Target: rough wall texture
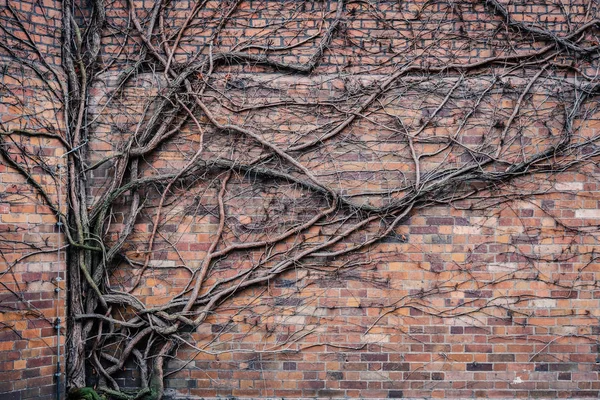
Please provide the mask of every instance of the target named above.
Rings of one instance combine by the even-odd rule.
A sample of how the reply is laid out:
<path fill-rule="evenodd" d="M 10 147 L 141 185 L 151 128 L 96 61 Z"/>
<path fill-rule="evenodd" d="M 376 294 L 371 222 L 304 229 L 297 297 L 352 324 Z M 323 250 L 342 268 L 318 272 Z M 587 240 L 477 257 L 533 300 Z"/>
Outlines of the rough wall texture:
<path fill-rule="evenodd" d="M 303 259 L 259 286 L 249 288 L 223 301 L 201 325 L 184 328 L 172 361 L 167 364 L 166 386 L 172 393 L 201 397 L 368 398 L 434 397 L 595 397 L 599 396 L 600 316 L 598 229 L 600 222 L 600 172 L 596 144 L 585 141 L 600 134 L 600 115 L 594 102 L 585 105 L 569 129 L 581 146 L 554 170 L 529 176 L 515 168 L 516 180 L 491 187 L 472 181 L 468 198 L 450 198 L 448 192 L 418 204 L 381 240 L 350 255 Z M 285 241 L 216 259 L 200 292 L 205 296 L 224 281 L 239 284 L 281 264 L 360 220 L 362 208 L 390 206 L 442 169 L 476 165 L 498 149 L 493 172 L 500 172 L 560 143 L 571 105 L 577 100 L 579 72 L 595 78 L 598 52 L 581 58 L 560 53 L 540 75 L 511 60 L 474 74 L 445 71 L 438 66 L 475 64 L 486 58 L 528 53 L 546 47 L 548 36 L 510 33 L 488 2 L 382 2 L 345 4 L 343 24 L 309 76 L 301 76 L 236 57 L 209 78 L 204 98 L 218 122 L 257 129 L 259 137 L 284 149 L 313 140 L 317 150 L 298 152 L 296 158 L 322 182 L 351 200 L 351 204 Z M 202 142 L 206 170 L 172 187 L 159 222 L 161 234 L 154 239 L 151 262 L 145 265 L 164 182 L 143 189 L 143 208 L 109 278 L 112 289 L 133 292 L 147 308 L 160 307 L 185 294 L 224 224 L 218 251 L 236 243 L 250 243 L 283 234 L 329 206 L 297 172 L 275 169 L 285 162 L 267 160 L 255 169 L 238 167 L 264 155 L 264 147 L 242 135 L 214 127 L 214 122 L 194 108 L 197 117 L 139 161 L 140 176 L 177 171 L 190 161 Z M 19 399 L 51 394 L 57 336 L 50 323 L 62 308 L 53 290 L 62 267 L 57 255 L 56 220 L 8 163 L 2 162 L 2 238 L 5 267 L 2 277 L 2 390 Z M 157 104 L 145 101 L 171 89 L 162 72 L 141 66 L 128 84 L 116 91 L 119 69 L 140 54 L 140 38 L 119 36 L 131 25 L 125 3 L 107 5 L 108 22 L 102 55 L 106 68 L 97 75 L 89 101 L 90 141 L 91 199 L 106 194 L 117 167 L 109 159 L 123 150 L 123 143 L 145 127 Z M 325 2 L 241 1 L 219 35 L 214 53 L 244 49 L 261 56 L 263 41 L 275 47 L 306 40 L 305 45 L 274 54 L 279 63 L 299 63 L 309 61 L 319 42 L 310 38 L 321 33 L 340 3 Z M 564 38 L 599 15 L 590 2 L 524 2 L 509 6 L 511 17 Z M 208 51 L 206 44 L 233 2 L 207 2 L 172 61 L 181 64 Z M 22 138 L 21 145 L 40 150 L 50 169 L 37 171 L 36 179 L 49 187 L 62 180 L 50 178 L 64 151 L 53 139 Z M 37 97 L 39 81 L 3 82 L 38 115 L 55 103 Z M 106 243 L 119 242 L 134 195 L 126 192 L 115 200 Z M 328 249 L 334 253 L 376 237 L 387 222 L 382 216 Z M 58 15 L 54 5 L 20 2 L 21 15 L 30 15 L 35 29 Z M 37 125 L 24 120 L 23 107 L 1 103 L 4 130 Z M 372 105 L 361 107 L 363 101 L 401 67 L 416 64 L 422 69 L 387 86 Z M 183 0 L 168 8 L 166 28 L 181 26 L 194 4 Z M 141 385 L 138 365 L 129 362 L 115 381 L 121 388 Z M 50 29 L 38 33 L 54 64 L 58 33 Z M 324 135 L 350 115 L 359 115 L 336 137 L 324 139 Z M 147 18 L 153 6 L 139 1 L 136 11 Z M 595 35 L 582 35 L 581 44 L 597 46 Z M 13 265 L 20 257 L 32 251 L 48 251 Z M 29 249 L 9 245 L 20 240 L 36 246 Z M 90 385 L 102 378 L 90 367 Z M 223 199 L 226 218 L 220 218 L 219 197 Z M 568 161 L 586 159 L 574 168 Z M 18 159 L 19 146 L 10 147 Z"/>
<path fill-rule="evenodd" d="M 332 272 L 316 263 L 313 268 L 293 270 L 228 302 L 190 336 L 193 348 L 182 345 L 169 367 L 175 372 L 166 379 L 166 386 L 179 393 L 199 396 L 272 397 L 370 397 L 374 398 L 427 397 L 595 397 L 599 394 L 598 365 L 599 303 L 597 285 L 597 227 L 600 217 L 597 166 L 589 163 L 574 171 L 530 177 L 494 194 L 448 206 L 431 206 L 418 210 L 389 236 L 362 253 L 330 262 L 339 270 Z M 177 189 L 177 201 L 168 206 L 170 216 L 162 226 L 168 235 L 158 243 L 153 269 L 136 293 L 149 308 L 168 304 L 171 294 L 184 291 L 189 281 L 189 272 L 205 257 L 219 226 L 216 184 L 210 180 Z M 317 207 L 295 184 L 241 172 L 230 188 L 227 209 L 230 214 L 228 241 L 251 242 L 255 231 L 265 229 L 273 235 L 290 214 L 299 220 Z M 326 176 L 334 170 L 348 192 L 394 188 L 402 178 L 396 171 L 411 168 L 399 153 L 404 147 L 394 143 L 380 144 L 377 125 L 387 117 L 379 115 L 377 120 L 357 124 L 338 155 L 332 151 L 313 160 L 315 170 Z M 250 87 L 262 87 L 250 96 L 273 101 L 287 100 L 311 87 L 311 98 L 334 99 L 343 94 L 344 80 L 334 76 L 303 79 L 243 74 L 236 77 Z M 425 115 L 420 97 L 430 82 L 420 83 L 405 89 L 397 88 L 384 97 L 386 116 Z M 234 276 L 268 255 L 259 252 L 221 261 L 212 272 L 208 286 Z M 133 260 L 140 260 L 153 229 L 150 218 L 140 220 L 128 249 Z M 180 150 L 190 143 L 183 141 L 172 147 L 165 146 L 149 163 L 166 170 L 182 163 Z M 554 107 L 543 94 L 538 105 L 534 101 L 526 108 L 546 121 L 529 128 L 533 137 L 548 128 Z M 509 115 L 515 100 L 508 92 L 490 101 L 500 115 Z M 246 125 L 281 125 L 281 114 L 269 115 L 249 116 Z M 454 110 L 438 120 L 437 130 L 454 128 Z M 479 144 L 484 130 L 472 129 L 462 140 Z M 596 133 L 599 120 L 591 116 L 581 129 Z M 137 374 L 133 365 L 119 381 L 126 387 Z M 125 287 L 131 282 L 125 267 L 115 274 Z M 507 200 L 503 191 L 539 194 Z M 97 161 L 110 136 L 99 135 Z M 304 126 L 286 115 L 291 131 Z M 216 153 L 227 147 L 220 139 L 212 150 Z M 445 95 L 431 93 L 433 104 Z M 266 214 L 264 204 L 278 205 Z M 447 90 L 455 81 L 439 83 Z M 371 232 L 351 239 L 359 242 Z M 319 228 L 306 234 L 316 238 Z M 513 83 L 522 89 L 523 84 L 513 77 Z M 276 249 L 288 256 L 285 245 Z M 549 82 L 539 91 L 551 91 Z M 283 198 L 296 208 L 287 208 Z M 136 96 L 144 97 L 139 86 Z M 210 139 L 204 144 L 210 152 Z M 304 125 L 313 120 L 305 116 Z"/>
<path fill-rule="evenodd" d="M 56 395 L 57 341 L 56 318 L 65 319 L 65 292 L 56 293 L 55 289 L 64 288 L 65 270 L 65 249 L 58 250 L 64 243 L 64 238 L 59 237 L 56 217 L 22 176 L 6 158 L 0 161 L 0 398 L 9 400 L 30 399 L 54 399 Z M 21 1 L 0 4 L 1 45 L 0 60 L 0 129 L 3 135 L 12 129 L 33 129 L 40 126 L 44 119 L 59 120 L 58 108 L 54 98 L 48 96 L 46 87 L 39 77 L 13 57 L 22 57 L 31 62 L 44 61 L 54 67 L 60 67 L 60 3 L 52 1 Z M 47 160 L 48 171 L 38 168 L 32 171 L 32 178 L 46 186 L 53 199 L 57 201 L 60 188 L 51 177 L 57 171 L 55 167 L 65 161 L 60 157 L 64 152 L 57 140 L 50 138 L 14 136 L 8 141 L 3 140 L 2 145 L 15 161 L 23 161 L 21 149 L 27 149 L 38 155 L 30 159 L 30 163 L 35 163 L 35 159 Z M 22 27 L 27 29 L 33 42 L 39 46 L 40 54 L 18 43 L 18 39 L 27 39 Z M 64 343 L 64 324 L 60 343 Z"/>

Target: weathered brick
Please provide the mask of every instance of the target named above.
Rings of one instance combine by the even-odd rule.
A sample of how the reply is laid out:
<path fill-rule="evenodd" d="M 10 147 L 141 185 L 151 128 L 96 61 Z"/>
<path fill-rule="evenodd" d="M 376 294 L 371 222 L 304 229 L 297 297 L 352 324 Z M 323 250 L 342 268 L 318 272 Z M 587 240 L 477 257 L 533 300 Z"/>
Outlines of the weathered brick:
<path fill-rule="evenodd" d="M 384 363 L 383 366 L 383 370 L 386 371 L 409 371 L 410 369 L 410 364 L 408 363 Z"/>
<path fill-rule="evenodd" d="M 525 196 L 514 203 L 504 203 L 502 181 L 493 189 L 500 200 L 492 209 L 461 203 L 416 209 L 378 244 L 362 250 L 369 260 L 359 268 L 337 269 L 336 258 L 310 268 L 309 277 L 301 278 L 302 264 L 293 273 L 270 281 L 264 294 L 257 287 L 229 300 L 196 332 L 187 332 L 200 346 L 210 343 L 206 353 L 178 352 L 182 360 L 197 356 L 197 361 L 165 381 L 183 397 L 388 398 L 488 397 L 513 398 L 598 397 L 598 349 L 581 338 L 600 334 L 600 328 L 589 310 L 599 309 L 600 293 L 593 288 L 597 273 L 594 259 L 585 258 L 599 243 L 583 235 L 573 235 L 577 228 L 598 226 L 599 188 L 594 157 L 589 168 L 537 176 L 525 184 L 549 183 L 537 196 Z M 432 118 L 414 140 L 417 152 L 434 154 L 445 142 L 440 139 L 467 119 L 465 128 L 448 143 L 463 150 L 456 154 L 449 148 L 440 167 L 434 156 L 421 158 L 424 186 L 431 175 L 484 155 L 506 123 L 537 65 L 503 76 L 505 65 L 517 68 L 519 60 L 467 72 L 448 70 L 428 81 L 426 72 L 409 73 L 361 112 L 355 108 L 406 59 L 417 65 L 468 63 L 487 57 L 516 54 L 553 43 L 556 36 L 582 46 L 595 45 L 588 36 L 567 37 L 597 14 L 587 0 L 574 0 L 566 12 L 554 4 L 502 3 L 524 27 L 504 25 L 505 18 L 495 14 L 490 2 L 413 2 L 348 3 L 343 10 L 343 23 L 325 50 L 315 71 L 301 76 L 243 62 L 227 62 L 227 72 L 216 71 L 210 78 L 210 96 L 226 93 L 228 108 L 234 103 L 254 105 L 252 100 L 308 103 L 318 98 L 341 110 L 340 118 L 355 114 L 349 130 L 323 141 L 327 152 L 289 151 L 304 165 L 317 166 L 317 176 L 329 184 L 336 173 L 349 183 L 336 185 L 353 197 L 360 188 L 392 193 L 399 181 L 415 179 L 407 138 Z M 66 266 L 51 253 L 13 269 L 23 297 L 1 292 L 0 399 L 52 398 L 55 347 L 40 339 L 53 339 L 56 333 L 51 324 L 57 305 L 52 281 Z M 188 271 L 174 271 L 183 260 L 195 269 L 206 256 L 219 224 L 215 187 L 207 186 L 190 207 L 193 222 L 177 222 L 191 216 L 167 210 L 161 230 L 173 241 L 157 250 L 153 261 L 165 261 L 140 288 L 141 298 L 153 307 L 188 284 Z M 222 39 L 212 44 L 217 55 L 243 43 L 261 43 L 263 33 L 272 39 L 270 46 L 284 46 L 321 34 L 335 14 L 336 2 L 241 2 L 223 29 Z M 507 136 L 508 143 L 518 143 L 500 157 L 525 157 L 533 150 L 561 137 L 564 116 L 536 112 L 567 109 L 556 97 L 571 97 L 575 72 L 558 65 L 575 65 L 593 76 L 597 68 L 586 58 L 565 53 L 541 76 L 548 81 L 533 83 Z M 300 223 L 306 217 L 292 200 L 298 188 L 284 182 L 239 173 L 228 185 L 226 242 L 245 241 L 264 226 L 266 237 L 279 234 L 287 222 Z M 291 108 L 269 107 L 231 118 L 251 128 L 259 127 L 265 139 L 284 126 L 277 141 L 285 153 L 303 128 L 318 129 L 296 140 L 319 137 L 331 123 L 327 112 L 313 107 L 304 115 Z M 99 159 L 114 151 L 135 122 L 127 119 L 148 95 L 140 81 L 155 81 L 142 70 L 115 100 L 115 124 L 90 116 L 90 155 Z M 21 239 L 58 244 L 54 213 L 48 205 L 6 201 L 0 200 L 0 231 L 8 244 Z M 11 2 L 32 28 L 33 38 L 50 64 L 60 69 L 60 4 L 55 0 Z M 107 5 L 109 17 L 122 16 L 109 22 L 100 57 L 109 69 L 111 52 L 123 51 L 124 60 L 139 52 L 139 37 L 123 25 L 130 11 L 117 3 Z M 225 9 L 219 2 L 209 2 L 189 29 L 195 33 L 178 48 L 175 60 L 197 54 L 200 60 L 212 32 L 211 18 Z M 156 160 L 144 158 L 144 164 L 163 172 L 190 159 L 178 150 L 195 152 L 194 140 L 183 135 L 161 147 Z M 257 256 L 250 251 L 214 264 L 210 283 L 233 276 L 241 266 L 269 256 L 288 258 L 290 247 L 280 246 Z M 600 119 L 593 108 L 593 92 L 573 123 L 582 142 L 600 128 Z M 146 244 L 154 223 L 152 215 L 157 188 L 146 193 L 147 214 L 140 217 L 129 245 Z M 0 191 L 5 195 L 23 195 L 23 179 L 2 161 L 0 165 Z M 292 63 L 307 59 L 319 42 L 313 38 L 298 48 L 263 53 Z M 99 197 L 115 170 L 108 162 L 92 172 L 90 199 Z M 191 9 L 186 1 L 165 8 L 166 25 L 176 33 Z M 4 92 L 0 106 L 0 122 L 16 117 L 24 127 L 29 123 Z M 45 97 L 2 72 L 2 84 L 17 91 L 24 100 Z M 38 153 L 52 161 L 67 151 L 57 144 L 36 139 Z M 270 189 L 276 198 L 289 200 L 272 221 L 264 216 Z M 112 88 L 93 87 L 90 91 L 90 108 L 102 103 Z M 468 111 L 490 82 L 492 97 L 482 97 L 483 107 L 494 115 Z M 384 224 L 335 245 L 348 246 L 368 240 Z M 140 377 L 128 366 L 116 380 L 125 387 Z M 548 38 L 528 36 L 523 30 L 529 23 L 549 31 Z M 123 224 L 123 206 L 132 202 L 127 193 L 110 218 Z M 212 154 L 220 136 L 211 131 L 203 155 Z M 36 179 L 55 189 L 44 168 L 33 168 Z M 560 95 L 546 89 L 554 79 L 562 84 Z M 27 303 L 37 308 L 46 318 L 26 314 Z M 194 191 L 192 186 L 178 188 L 176 200 L 185 203 L 184 190 Z M 572 157 L 594 153 L 596 145 L 591 143 Z M 214 102 L 210 104 L 226 122 L 226 108 Z M 469 82 L 449 94 L 457 76 Z M 298 242 L 318 234 L 307 230 L 296 235 Z M 227 133 L 226 137 L 242 149 L 243 139 Z M 481 197 L 486 189 L 482 182 L 471 183 Z M 279 167 L 286 162 L 269 159 L 263 164 Z M 289 165 L 284 170 L 301 177 L 302 172 Z M 137 10 L 149 11 L 148 5 L 135 0 Z M 572 232 L 561 232 L 561 223 L 576 227 Z M 487 32 L 493 32 L 501 43 L 495 47 Z M 571 254 L 575 242 L 582 248 L 580 256 Z M 447 94 L 449 104 L 433 114 Z M 386 171 L 385 185 L 377 180 L 382 168 Z M 500 169 L 483 167 L 481 173 L 497 173 Z M 56 114 L 56 105 L 48 103 L 41 105 Z M 249 156 L 269 149 L 256 146 Z M 2 250 L 7 258 L 23 255 Z M 552 261 L 532 261 L 539 254 Z M 185 67 L 174 60 L 173 72 Z M 37 201 L 35 192 L 22 196 Z M 336 217 L 345 218 L 342 205 Z M 318 228 L 327 231 L 329 219 Z M 354 198 L 369 205 L 372 199 Z M 550 214 L 563 218 L 558 225 Z M 307 190 L 302 201 L 311 201 Z M 17 291 L 13 282 L 2 282 Z M 58 308 L 64 317 L 64 302 Z"/>
<path fill-rule="evenodd" d="M 493 369 L 493 364 L 489 363 L 481 363 L 473 362 L 475 363 L 470 363 L 466 365 L 467 372 L 468 371 L 492 371 Z"/>

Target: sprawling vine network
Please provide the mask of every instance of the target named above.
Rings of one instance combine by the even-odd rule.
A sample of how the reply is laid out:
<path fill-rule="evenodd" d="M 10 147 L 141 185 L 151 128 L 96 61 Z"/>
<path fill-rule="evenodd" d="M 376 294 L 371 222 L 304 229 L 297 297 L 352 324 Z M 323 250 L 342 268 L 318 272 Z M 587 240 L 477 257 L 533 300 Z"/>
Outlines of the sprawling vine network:
<path fill-rule="evenodd" d="M 120 398 L 162 397 L 167 363 L 185 349 L 212 354 L 224 353 L 201 333 L 223 315 L 267 336 L 278 329 L 274 309 L 255 302 L 279 276 L 298 292 L 311 285 L 309 277 L 328 275 L 386 285 L 391 283 L 370 272 L 384 257 L 375 247 L 388 240 L 406 241 L 402 228 L 425 208 L 445 206 L 471 210 L 492 219 L 504 209 L 555 190 L 554 177 L 576 169 L 595 177 L 599 135 L 584 124 L 597 117 L 598 11 L 592 3 L 566 7 L 538 1 L 541 11 L 533 21 L 523 19 L 518 7 L 529 6 L 492 0 L 463 2 L 275 1 L 127 1 L 62 2 L 59 62 L 46 51 L 16 3 L 9 0 L 2 12 L 3 102 L 20 118 L 2 122 L 1 151 L 4 164 L 20 173 L 35 192 L 36 200 L 50 208 L 64 226 L 68 255 L 69 324 L 67 348 L 67 378 L 70 387 L 82 387 L 94 380 L 99 390 Z M 507 295 L 440 308 L 426 299 L 456 291 L 481 290 L 509 281 L 536 281 L 570 291 L 586 282 L 553 282 L 531 271 L 533 264 L 577 259 L 584 267 L 596 259 L 593 251 L 569 246 L 559 255 L 531 254 L 517 244 L 501 243 L 497 254 L 523 262 L 523 268 L 485 280 L 474 272 L 483 261 L 475 257 L 457 262 L 454 270 L 431 287 L 392 300 L 364 305 L 382 310 L 363 334 L 400 309 L 410 307 L 446 319 L 516 308 L 524 299 Z M 281 299 L 295 328 L 262 352 L 299 352 L 312 345 L 305 340 L 319 331 L 318 325 L 292 319 L 303 307 Z M 547 213 L 556 228 L 552 234 L 569 238 L 596 237 L 595 230 L 572 226 L 560 216 Z M 137 367 L 140 387 L 133 395 L 119 387 L 116 377 L 129 362 Z M 63 148 L 62 158 L 43 153 L 34 138 L 47 140 Z"/>

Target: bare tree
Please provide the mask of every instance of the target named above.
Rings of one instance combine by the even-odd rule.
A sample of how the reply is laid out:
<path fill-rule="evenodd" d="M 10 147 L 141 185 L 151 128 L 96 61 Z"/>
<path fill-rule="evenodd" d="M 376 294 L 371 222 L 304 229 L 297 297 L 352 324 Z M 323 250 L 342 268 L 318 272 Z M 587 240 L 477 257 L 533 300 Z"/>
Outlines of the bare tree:
<path fill-rule="evenodd" d="M 498 0 L 421 2 L 371 1 L 236 1 L 77 2 L 64 0 L 61 12 L 61 59 L 59 64 L 14 1 L 8 0 L 2 12 L 0 49 L 4 63 L 1 103 L 16 117 L 0 124 L 2 163 L 24 176 L 37 202 L 50 210 L 63 225 L 68 255 L 68 306 L 67 385 L 77 389 L 96 379 L 99 390 L 118 398 L 162 398 L 166 364 L 184 348 L 207 354 L 227 353 L 200 334 L 221 316 L 268 336 L 285 324 L 288 334 L 265 348 L 264 353 L 302 352 L 325 319 L 316 325 L 291 318 L 302 313 L 302 307 L 281 297 L 289 323 L 270 322 L 279 312 L 255 303 L 274 280 L 284 277 L 289 293 L 301 291 L 323 275 L 389 285 L 389 281 L 369 272 L 387 257 L 376 249 L 382 243 L 411 241 L 404 230 L 424 209 L 440 206 L 490 216 L 557 191 L 555 178 L 577 169 L 594 181 L 598 177 L 599 133 L 585 125 L 597 117 L 598 10 L 592 1 L 573 1 L 569 4 L 540 1 L 527 10 L 530 21 L 519 10 L 531 2 L 503 4 Z M 484 290 L 507 281 L 534 281 L 569 291 L 596 283 L 554 281 L 535 272 L 538 264 L 578 259 L 579 273 L 596 260 L 595 251 L 565 244 L 559 255 L 530 252 L 516 244 L 500 243 L 493 255 L 512 257 L 524 267 L 487 278 L 476 275 L 482 259 L 457 260 L 454 270 L 433 286 L 394 300 L 362 305 L 380 310 L 365 334 L 390 315 L 410 307 L 439 318 L 460 318 L 498 310 L 512 313 L 525 298 L 506 295 L 440 308 L 426 299 L 458 291 Z M 596 230 L 572 224 L 549 211 L 554 237 L 598 239 Z M 140 388 L 134 395 L 122 390 L 114 377 L 130 362 L 139 370 Z M 48 146 L 62 148 L 61 157 L 43 151 Z M 32 255 L 52 248 L 42 244 L 30 250 Z"/>

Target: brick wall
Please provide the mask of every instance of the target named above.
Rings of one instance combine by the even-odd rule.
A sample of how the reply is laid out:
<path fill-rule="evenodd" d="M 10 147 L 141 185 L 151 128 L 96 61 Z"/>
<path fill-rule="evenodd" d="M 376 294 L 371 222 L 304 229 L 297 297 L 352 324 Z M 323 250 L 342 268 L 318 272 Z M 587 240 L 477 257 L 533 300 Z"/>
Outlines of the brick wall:
<path fill-rule="evenodd" d="M 417 208 L 386 238 L 352 257 L 303 264 L 263 285 L 247 290 L 223 303 L 209 319 L 183 338 L 173 360 L 169 362 L 166 383 L 169 395 L 209 397 L 358 398 L 442 397 L 545 398 L 597 397 L 600 392 L 598 375 L 600 299 L 596 279 L 600 195 L 598 166 L 592 162 L 560 172 L 523 178 L 477 197 L 450 205 Z M 208 105 L 221 122 L 259 128 L 262 137 L 280 145 L 318 137 L 375 85 L 409 60 L 422 66 L 475 62 L 479 58 L 521 53 L 540 48 L 546 42 L 506 31 L 485 2 L 438 3 L 381 1 L 375 8 L 365 3 L 347 3 L 343 24 L 313 75 L 298 76 L 248 62 L 228 64 L 212 76 L 206 98 L 220 99 Z M 454 131 L 481 94 L 482 113 L 472 116 L 458 140 L 462 146 L 479 145 L 500 132 L 532 75 L 530 70 L 504 76 L 511 64 L 470 76 L 413 74 L 394 85 L 341 136 L 297 157 L 323 180 L 359 202 L 376 206 L 390 203 L 396 194 L 377 195 L 413 179 L 412 157 L 398 132 L 402 127 L 417 130 L 456 85 L 457 93 L 422 134 L 432 139 Z M 10 166 L 3 164 L 5 242 L 25 240 L 46 251 L 9 268 L 26 250 L 8 246 L 3 303 L 2 391 L 18 398 L 51 396 L 55 361 L 56 278 L 64 268 L 55 250 L 59 242 L 54 219 Z M 173 200 L 167 203 L 149 269 L 134 294 L 148 307 L 161 306 L 186 289 L 191 273 L 207 254 L 219 226 L 217 198 L 223 171 L 210 171 L 173 189 Z M 118 72 L 140 52 L 139 37 L 121 35 L 130 23 L 125 5 L 115 2 L 106 7 L 110 24 L 104 37 L 103 60 L 117 57 L 98 78 L 90 95 L 90 165 L 116 154 L 137 127 L 147 99 L 170 88 L 160 73 L 141 68 L 119 94 L 114 93 Z M 224 243 L 247 242 L 278 233 L 324 206 L 321 198 L 285 179 L 273 180 L 238 170 L 231 178 L 226 199 L 227 220 Z M 331 19 L 336 10 L 336 2 L 243 1 L 223 30 L 214 51 L 228 51 L 241 44 L 287 45 L 319 33 L 322 14 Z M 506 157 L 513 161 L 556 143 L 563 122 L 560 105 L 574 79 L 573 71 L 553 70 L 535 85 L 525 104 Z M 586 0 L 563 6 L 541 2 L 512 3 L 507 7 L 518 21 L 533 22 L 562 37 L 598 14 Z M 177 170 L 192 157 L 198 146 L 197 127 L 191 123 L 140 162 L 141 175 Z M 263 149 L 250 140 L 216 130 L 201 115 L 206 159 L 228 157 L 240 163 L 263 153 Z M 277 261 L 290 255 L 291 242 L 267 250 L 241 252 L 215 263 L 205 287 L 254 267 L 266 257 Z M 205 46 L 229 2 L 209 2 L 174 57 L 179 63 L 190 59 Z M 144 189 L 145 211 L 137 221 L 123 252 L 133 262 L 143 263 L 162 186 Z M 50 138 L 35 142 L 23 137 L 22 142 L 52 166 L 59 164 L 63 149 Z M 116 202 L 106 243 L 117 242 L 132 195 L 125 193 Z M 576 123 L 580 140 L 599 134 L 600 113 L 590 104 Z M 109 161 L 90 173 L 92 199 L 102 195 L 115 169 Z M 422 168 L 434 170 L 439 164 L 459 166 L 470 160 L 468 151 L 429 157 Z M 111 272 L 112 289 L 128 290 L 136 270 L 124 262 Z M 314 52 L 317 41 L 308 41 L 306 46 L 276 54 L 282 62 L 304 62 Z M 181 26 L 194 2 L 181 1 L 168 11 L 167 26 Z M 3 82 L 16 89 L 26 88 L 27 108 L 46 107 L 35 102 L 39 82 Z M 20 9 L 37 27 L 49 18 L 36 3 L 21 2 Z M 139 384 L 139 374 L 134 363 L 126 365 L 115 381 L 124 388 Z M 231 108 L 279 102 L 294 106 L 232 114 Z M 23 123 L 21 110 L 2 104 L 3 122 Z M 367 240 L 379 227 L 374 225 L 347 239 L 339 248 Z M 577 60 L 579 70 L 593 76 L 598 69 L 596 58 Z M 342 109 L 303 109 L 301 104 L 319 99 Z M 304 232 L 301 240 L 319 242 L 326 225 Z M 139 15 L 150 15 L 152 3 L 136 2 Z M 293 15 L 294 22 L 275 30 L 268 27 Z M 40 33 L 41 43 L 59 36 L 52 29 Z M 483 91 L 499 75 L 501 83 L 484 98 Z M 416 150 L 435 153 L 438 149 L 433 140 Z M 52 187 L 47 171 L 37 171 L 36 178 Z M 506 197 L 519 191 L 535 195 Z M 53 12 L 53 4 L 44 4 L 43 10 Z M 98 377 L 90 370 L 90 385 Z"/>
<path fill-rule="evenodd" d="M 61 343 L 64 344 L 65 292 L 55 290 L 64 288 L 65 270 L 65 248 L 60 253 L 57 249 L 65 244 L 58 232 L 56 217 L 22 176 L 13 168 L 8 160 L 2 159 L 0 165 L 0 398 L 9 400 L 30 399 L 56 399 L 57 345 L 56 317 L 60 317 L 62 321 Z M 47 87 L 30 67 L 21 65 L 14 57 L 22 57 L 42 71 L 48 72 L 41 59 L 50 67 L 60 67 L 60 3 L 52 1 L 1 1 L 0 6 L 0 23 L 3 27 L 0 37 L 5 48 L 0 51 L 0 124 L 3 133 L 14 129 L 35 130 L 42 126 L 44 118 L 58 119 L 56 100 L 48 95 Z M 58 181 L 64 179 L 65 168 L 57 170 L 57 166 L 64 163 L 62 148 L 56 139 L 13 135 L 10 140 L 3 140 L 2 146 L 14 161 L 23 162 L 21 149 L 26 149 L 36 155 L 29 161 L 43 160 L 49 169 L 27 168 L 33 179 L 45 186 L 53 201 L 58 202 L 59 190 L 65 194 Z M 26 28 L 42 57 L 18 41 L 28 38 L 22 28 Z M 46 75 L 52 86 L 57 87 L 51 76 Z M 64 347 L 61 351 L 61 362 L 64 366 Z"/>
<path fill-rule="evenodd" d="M 540 193 L 507 202 L 500 198 L 460 202 L 454 206 L 419 208 L 390 235 L 367 251 L 341 260 L 358 264 L 334 274 L 318 268 L 288 272 L 263 287 L 254 288 L 227 302 L 189 337 L 195 347 L 180 346 L 165 385 L 175 394 L 208 397 L 359 398 L 474 397 L 513 398 L 595 397 L 599 394 L 598 365 L 598 310 L 596 238 L 568 228 L 577 226 L 591 233 L 600 219 L 597 165 L 586 165 L 577 170 L 528 178 L 502 190 Z M 188 268 L 200 264 L 220 223 L 215 215 L 217 184 L 209 180 L 175 190 L 177 201 L 167 207 L 169 216 L 161 226 L 168 236 L 158 240 L 154 269 L 135 292 L 147 306 L 162 306 L 185 288 L 189 278 Z M 354 143 L 345 143 L 334 160 L 335 147 L 326 155 L 304 160 L 326 180 L 330 170 L 349 188 L 376 190 L 400 184 L 397 171 L 407 167 L 401 144 L 387 143 L 385 150 L 364 145 L 387 133 L 377 127 L 391 115 L 423 115 L 421 81 L 410 89 L 396 88 L 381 100 L 387 104 L 384 116 L 357 124 L 352 132 Z M 299 219 L 319 204 L 298 201 L 307 194 L 288 182 L 246 177 L 242 173 L 230 184 L 228 241 L 253 241 L 253 231 L 265 228 L 277 233 L 275 226 L 291 216 Z M 288 100 L 312 87 L 311 98 L 335 100 L 349 83 L 332 74 L 313 78 L 283 78 L 277 75 L 237 74 L 236 79 L 249 87 L 261 87 L 260 101 Z M 194 153 L 193 138 L 162 147 L 147 164 L 166 171 L 183 163 L 181 151 L 189 157 Z M 246 253 L 217 263 L 207 286 L 249 267 L 262 254 Z M 141 260 L 152 230 L 151 217 L 140 221 L 127 249 L 132 260 Z M 289 133 L 304 126 L 283 111 L 274 115 L 256 114 L 245 119 L 246 126 L 290 124 Z M 534 100 L 526 109 L 546 120 L 546 125 L 537 124 L 529 134 L 535 139 L 541 130 L 552 126 L 552 107 L 542 108 Z M 489 109 L 503 109 L 499 114 L 509 114 L 516 94 L 507 92 L 490 100 Z M 217 154 L 232 144 L 212 130 L 205 150 Z M 95 159 L 99 160 L 107 154 L 109 133 L 98 129 Z M 130 94 L 132 106 L 155 90 L 149 83 Z M 435 126 L 438 131 L 454 127 L 455 108 Z M 136 382 L 137 370 L 131 365 L 118 383 L 127 386 Z M 598 113 L 581 124 L 584 133 L 597 131 Z M 471 129 L 465 140 L 477 142 L 485 130 Z M 110 174 L 109 169 L 94 174 L 99 189 Z M 214 90 L 223 89 L 230 77 L 215 76 Z M 127 288 L 127 265 L 114 276 Z M 251 102 L 247 92 L 231 90 L 228 95 Z M 296 209 L 285 209 L 281 197 L 293 200 Z M 276 206 L 266 221 L 264 203 Z M 512 78 L 513 85 L 521 88 L 528 81 Z M 303 124 L 316 124 L 314 116 L 304 116 Z M 465 84 L 477 89 L 483 82 L 476 80 Z M 99 127 L 111 125 L 100 119 Z M 449 78 L 446 89 L 456 82 Z M 539 92 L 553 91 L 548 85 Z M 457 109 L 467 105 L 456 102 Z M 540 94 L 539 102 L 548 101 Z"/>

